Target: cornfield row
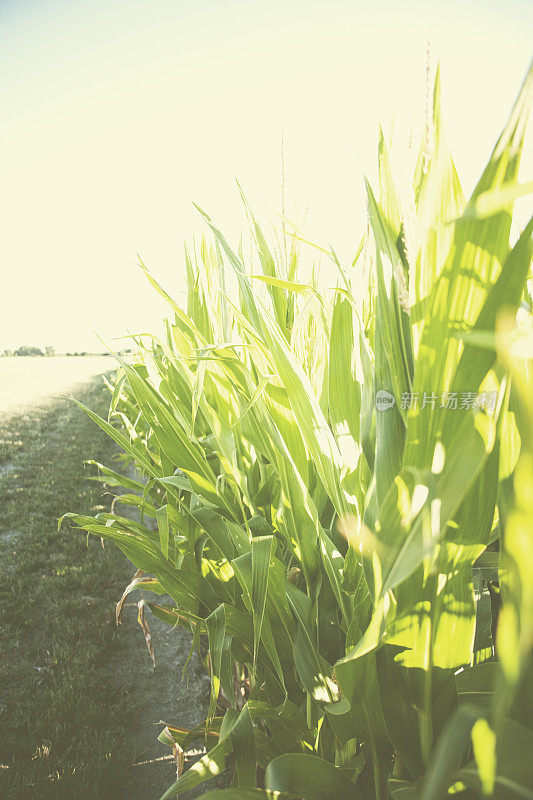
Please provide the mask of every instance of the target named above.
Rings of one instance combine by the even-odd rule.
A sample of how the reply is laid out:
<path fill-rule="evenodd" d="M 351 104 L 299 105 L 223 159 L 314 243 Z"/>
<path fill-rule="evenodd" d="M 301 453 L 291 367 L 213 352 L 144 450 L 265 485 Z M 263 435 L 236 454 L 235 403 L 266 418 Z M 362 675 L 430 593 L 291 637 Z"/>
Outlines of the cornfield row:
<path fill-rule="evenodd" d="M 379 186 L 367 186 L 369 226 L 353 264 L 346 268 L 329 252 L 340 279 L 334 292 L 323 292 L 315 278 L 303 283 L 298 237 L 286 253 L 269 244 L 246 202 L 255 275 L 241 249 L 235 252 L 207 214 L 210 239 L 187 257 L 187 310 L 173 301 L 146 270 L 147 279 L 168 302 L 172 312 L 163 337 L 138 337 L 136 359 L 120 362 L 107 421 L 85 410 L 119 445 L 138 477 L 99 464 L 98 481 L 129 490 L 119 500 L 140 508 L 140 523 L 115 514 L 65 515 L 78 527 L 115 542 L 139 570 L 126 592 L 149 590 L 162 598 L 142 605 L 158 617 L 191 630 L 195 644 L 207 635 L 211 698 L 206 722 L 191 732 L 168 724 L 159 739 L 180 752 L 201 741 L 208 753 L 176 780 L 163 797 L 172 798 L 225 771 L 232 787 L 204 795 L 212 800 L 262 798 L 434 800 L 447 797 L 533 798 L 533 397 L 528 360 L 533 359 L 532 303 L 527 289 L 531 266 L 533 219 L 511 245 L 514 199 L 528 188 L 516 183 L 533 80 L 530 69 L 509 120 L 470 199 L 466 201 L 442 132 L 438 73 L 434 88 L 431 149 L 424 136 L 409 193 L 395 187 L 386 142 L 379 141 Z"/>

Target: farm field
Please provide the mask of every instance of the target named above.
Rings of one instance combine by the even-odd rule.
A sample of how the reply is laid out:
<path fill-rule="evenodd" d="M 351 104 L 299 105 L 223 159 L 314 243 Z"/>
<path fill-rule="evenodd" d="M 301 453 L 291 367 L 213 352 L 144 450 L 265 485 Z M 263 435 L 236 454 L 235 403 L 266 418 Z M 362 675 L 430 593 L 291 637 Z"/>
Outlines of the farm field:
<path fill-rule="evenodd" d="M 92 513 L 111 506 L 102 486 L 89 481 L 84 458 L 109 461 L 116 447 L 69 398 L 57 396 L 72 391 L 85 403 L 105 414 L 107 398 L 102 382 L 93 376 L 113 366 L 111 358 L 1 359 L 0 470 L 0 560 L 2 571 L 0 604 L 0 797 L 11 800 L 37 800 L 78 797 L 85 799 L 158 797 L 175 775 L 175 767 L 169 759 L 139 766 L 132 765 L 166 756 L 169 751 L 157 742 L 157 721 L 186 717 L 192 726 L 205 714 L 205 681 L 194 657 L 189 667 L 189 682 L 182 682 L 182 672 L 190 649 L 190 636 L 184 631 L 173 631 L 156 620 L 151 625 L 158 668 L 154 670 L 137 621 L 137 608 L 125 605 L 121 627 L 115 625 L 115 604 L 135 569 L 112 543 L 103 549 L 98 541 L 63 527 L 58 533 L 57 518 L 69 507 Z M 24 373 L 24 383 L 8 383 Z"/>
<path fill-rule="evenodd" d="M 103 356 L 69 357 L 65 356 L 50 357 L 7 357 L 0 359 L 0 415 L 23 407 L 68 394 L 78 383 L 86 381 L 113 368 L 113 359 Z"/>
<path fill-rule="evenodd" d="M 329 0 L 128 3 L 124 0 L 24 3 L 0 2 L 4 169 L 2 173 L 2 286 L 0 318 L 0 800 L 533 800 L 533 119 L 532 0 L 408 3 Z"/>

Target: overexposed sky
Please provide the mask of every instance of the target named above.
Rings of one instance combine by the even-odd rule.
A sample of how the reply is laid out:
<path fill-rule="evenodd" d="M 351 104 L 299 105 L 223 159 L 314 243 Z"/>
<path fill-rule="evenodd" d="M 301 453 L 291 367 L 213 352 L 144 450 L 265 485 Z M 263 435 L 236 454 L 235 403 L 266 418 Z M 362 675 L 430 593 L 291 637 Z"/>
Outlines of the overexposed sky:
<path fill-rule="evenodd" d="M 1 217 L 0 350 L 22 344 L 54 345 L 60 350 L 100 350 L 90 326 L 107 339 L 132 331 L 153 330 L 164 308 L 136 266 L 138 252 L 159 280 L 175 294 L 183 290 L 183 240 L 204 229 L 192 201 L 205 208 L 235 243 L 243 221 L 235 178 L 240 181 L 260 217 L 280 212 L 280 131 L 285 130 L 287 215 L 295 220 L 309 206 L 306 235 L 315 241 L 333 244 L 344 260 L 351 258 L 365 226 L 362 173 L 375 174 L 378 122 L 405 137 L 412 125 L 420 125 L 424 115 L 426 40 L 441 63 L 448 137 L 465 189 L 470 192 L 508 115 L 532 55 L 533 3 L 528 0 L 374 0 L 97 0 L 0 0 L 0 93 L 3 124 L 0 129 L 0 213 Z M 531 144 L 524 162 L 524 179 L 533 177 Z"/>

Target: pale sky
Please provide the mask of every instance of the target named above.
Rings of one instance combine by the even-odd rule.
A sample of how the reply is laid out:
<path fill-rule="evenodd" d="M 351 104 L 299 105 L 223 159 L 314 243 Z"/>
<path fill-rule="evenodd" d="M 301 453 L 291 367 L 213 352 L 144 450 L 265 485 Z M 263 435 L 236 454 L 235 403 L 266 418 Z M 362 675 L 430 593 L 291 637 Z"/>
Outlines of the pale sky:
<path fill-rule="evenodd" d="M 136 267 L 137 252 L 159 280 L 177 297 L 183 289 L 183 241 L 204 229 L 192 201 L 203 207 L 236 244 L 243 223 L 235 177 L 239 180 L 261 218 L 280 212 L 280 140 L 285 130 L 287 215 L 296 219 L 309 207 L 306 235 L 318 243 L 332 243 L 343 259 L 350 260 L 366 225 L 362 174 L 375 175 L 378 122 L 405 137 L 412 125 L 420 125 L 424 115 L 426 41 L 441 64 L 448 139 L 465 189 L 470 192 L 508 115 L 532 56 L 533 4 L 530 0 L 380 0 L 89 0 L 0 0 L 1 218 L 0 350 L 26 344 L 54 344 L 60 351 L 102 349 L 91 331 L 91 325 L 105 338 L 156 328 L 164 307 Z M 533 178 L 531 136 L 521 177 Z"/>

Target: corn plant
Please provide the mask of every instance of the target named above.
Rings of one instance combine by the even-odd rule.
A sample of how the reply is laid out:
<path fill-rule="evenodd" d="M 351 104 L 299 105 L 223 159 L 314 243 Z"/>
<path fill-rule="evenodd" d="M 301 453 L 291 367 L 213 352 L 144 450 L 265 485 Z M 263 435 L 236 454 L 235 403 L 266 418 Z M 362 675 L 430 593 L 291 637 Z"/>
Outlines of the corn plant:
<path fill-rule="evenodd" d="M 531 266 L 533 219 L 511 246 L 513 200 L 527 188 L 516 183 L 533 80 L 530 69 L 507 124 L 470 199 L 466 201 L 442 131 L 439 74 L 435 81 L 433 107 L 412 179 L 397 187 L 384 137 L 379 142 L 379 187 L 367 186 L 369 226 L 352 265 L 342 266 L 332 249 L 328 254 L 340 277 L 334 292 L 321 291 L 315 277 L 303 282 L 297 236 L 288 251 L 269 243 L 243 197 L 254 249 L 252 269 L 242 247 L 233 249 L 208 215 L 202 212 L 212 237 L 186 256 L 187 308 L 175 303 L 142 265 L 152 286 L 168 301 L 172 312 L 163 337 L 137 337 L 138 353 L 132 364 L 120 358 L 107 421 L 85 410 L 122 447 L 123 459 L 136 465 L 136 478 L 100 464 L 97 480 L 131 490 L 120 499 L 141 509 L 140 523 L 115 514 L 67 515 L 78 527 L 115 542 L 139 570 L 123 596 L 142 588 L 161 596 L 144 604 L 158 617 L 191 630 L 194 643 L 207 636 L 211 694 L 207 720 L 191 732 L 169 723 L 159 738 L 176 749 L 203 739 L 208 752 L 176 781 L 162 797 L 171 798 L 225 771 L 234 788 L 215 792 L 212 798 L 441 798 L 451 791 L 465 797 L 533 797 L 532 763 L 525 755 L 532 742 L 531 676 L 532 612 L 530 403 L 506 339 L 497 320 L 531 312 L 527 283 Z"/>

